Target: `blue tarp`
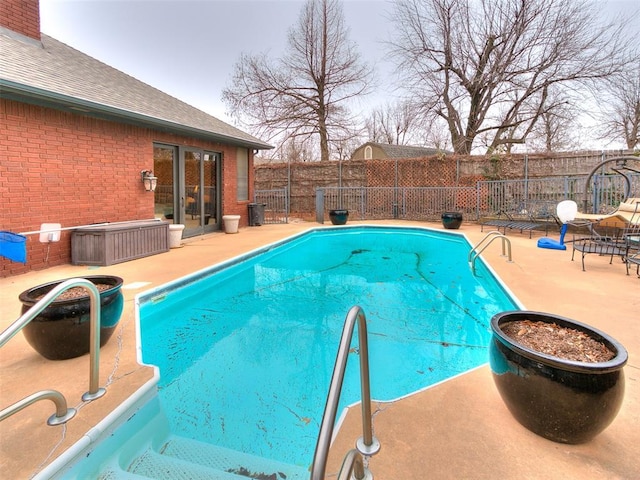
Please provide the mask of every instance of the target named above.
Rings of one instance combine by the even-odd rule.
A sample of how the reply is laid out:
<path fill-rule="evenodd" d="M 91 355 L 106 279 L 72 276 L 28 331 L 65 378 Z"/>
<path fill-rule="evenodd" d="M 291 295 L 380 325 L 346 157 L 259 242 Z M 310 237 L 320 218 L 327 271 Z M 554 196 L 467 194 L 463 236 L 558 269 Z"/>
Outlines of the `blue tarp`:
<path fill-rule="evenodd" d="M 26 236 L 21 235 L 6 231 L 0 231 L 0 255 L 9 259 L 15 262 L 26 263 Z"/>

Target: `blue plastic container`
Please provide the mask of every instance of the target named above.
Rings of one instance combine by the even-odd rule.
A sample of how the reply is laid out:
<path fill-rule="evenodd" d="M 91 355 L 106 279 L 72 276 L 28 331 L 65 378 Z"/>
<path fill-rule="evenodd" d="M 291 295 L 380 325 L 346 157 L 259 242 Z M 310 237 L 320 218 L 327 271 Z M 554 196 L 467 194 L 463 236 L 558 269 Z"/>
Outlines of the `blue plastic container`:
<path fill-rule="evenodd" d="M 26 263 L 26 237 L 22 235 L 6 231 L 0 231 L 0 255 L 16 262 Z"/>

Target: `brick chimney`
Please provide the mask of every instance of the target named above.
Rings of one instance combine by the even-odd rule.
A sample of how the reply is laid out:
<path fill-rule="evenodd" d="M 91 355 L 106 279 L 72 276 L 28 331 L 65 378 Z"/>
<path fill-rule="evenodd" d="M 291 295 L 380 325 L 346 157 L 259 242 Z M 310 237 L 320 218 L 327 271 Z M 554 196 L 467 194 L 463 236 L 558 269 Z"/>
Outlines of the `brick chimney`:
<path fill-rule="evenodd" d="M 0 26 L 23 35 L 41 41 L 39 7 L 39 0 L 0 0 Z"/>

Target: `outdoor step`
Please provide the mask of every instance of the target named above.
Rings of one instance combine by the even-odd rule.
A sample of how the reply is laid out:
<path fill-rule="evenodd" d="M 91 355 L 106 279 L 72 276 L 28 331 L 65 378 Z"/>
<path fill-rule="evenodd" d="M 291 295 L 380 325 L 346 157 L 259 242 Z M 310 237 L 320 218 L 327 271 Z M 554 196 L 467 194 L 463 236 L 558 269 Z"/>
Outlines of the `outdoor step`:
<path fill-rule="evenodd" d="M 109 469 L 101 473 L 97 478 L 97 480 L 148 480 L 149 477 L 139 475 L 130 473 L 123 470 L 117 469 Z"/>
<path fill-rule="evenodd" d="M 157 449 L 148 448 L 133 459 L 124 470 L 113 466 L 101 473 L 98 480 L 140 480 L 144 479 L 181 480 L 307 480 L 309 473 L 305 468 L 251 455 L 187 438 L 172 435 Z"/>
<path fill-rule="evenodd" d="M 147 450 L 130 464 L 127 471 L 146 478 L 162 480 L 247 480 L 247 478 L 215 469 L 168 456 L 166 456 L 152 450 Z"/>
<path fill-rule="evenodd" d="M 260 480 L 306 480 L 310 474 L 306 468 L 273 460 L 194 440 L 177 436 L 170 436 L 167 442 L 161 447 L 160 451 L 163 455 L 178 458 L 192 463 L 227 472 L 239 473 L 245 480 L 249 478 L 256 478 Z"/>
<path fill-rule="evenodd" d="M 130 417 L 128 421 L 119 428 L 121 436 L 111 435 L 102 442 L 99 449 L 92 451 L 93 466 L 80 466 L 63 478 L 95 478 L 99 480 L 138 480 L 149 479 L 174 480 L 306 480 L 310 477 L 307 468 L 269 459 L 192 439 L 171 434 L 157 396 Z"/>

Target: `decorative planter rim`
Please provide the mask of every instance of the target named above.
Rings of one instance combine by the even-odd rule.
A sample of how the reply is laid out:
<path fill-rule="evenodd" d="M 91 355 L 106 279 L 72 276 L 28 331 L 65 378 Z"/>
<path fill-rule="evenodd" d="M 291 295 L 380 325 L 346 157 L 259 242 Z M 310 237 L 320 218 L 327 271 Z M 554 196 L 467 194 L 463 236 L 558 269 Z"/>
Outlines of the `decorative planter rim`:
<path fill-rule="evenodd" d="M 622 344 L 606 333 L 596 328 L 578 321 L 550 313 L 521 310 L 500 312 L 491 318 L 491 330 L 502 343 L 526 358 L 545 364 L 571 371 L 582 373 L 607 373 L 621 369 L 628 361 L 628 352 Z M 559 357 L 550 355 L 528 348 L 517 342 L 503 332 L 501 328 L 501 324 L 528 319 L 534 321 L 542 321 L 548 323 L 555 323 L 562 327 L 575 329 L 588 334 L 598 341 L 602 342 L 615 352 L 615 356 L 611 360 L 604 362 L 582 362 L 563 359 Z"/>
<path fill-rule="evenodd" d="M 58 285 L 68 280 L 75 278 L 80 278 L 92 281 L 92 283 L 111 283 L 109 282 L 102 282 L 99 280 L 110 279 L 115 283 L 112 287 L 99 292 L 101 297 L 105 297 L 120 289 L 124 281 L 121 277 L 110 275 L 82 275 L 53 281 L 35 286 L 24 291 L 19 294 L 19 300 L 24 304 L 28 306 L 33 306 L 38 301 L 33 297 L 46 294 Z M 81 301 L 89 301 L 89 294 L 87 294 L 71 299 L 56 299 L 52 301 L 50 305 L 66 305 L 80 302 Z"/>

